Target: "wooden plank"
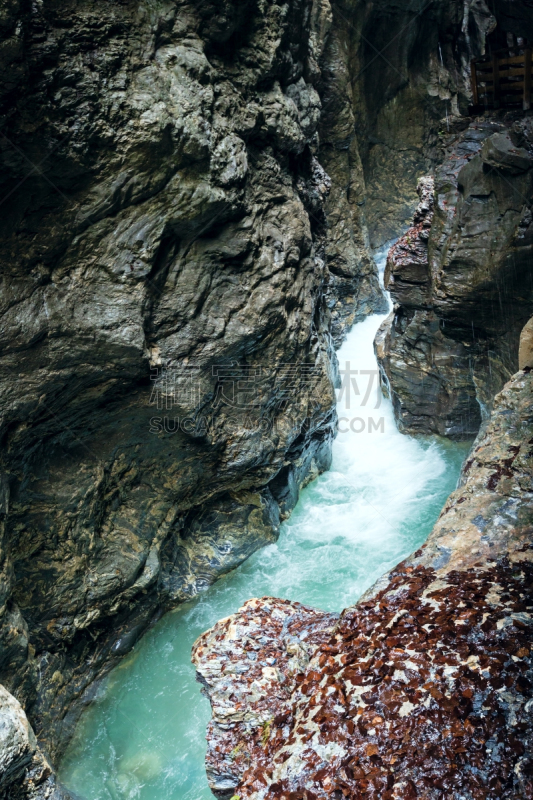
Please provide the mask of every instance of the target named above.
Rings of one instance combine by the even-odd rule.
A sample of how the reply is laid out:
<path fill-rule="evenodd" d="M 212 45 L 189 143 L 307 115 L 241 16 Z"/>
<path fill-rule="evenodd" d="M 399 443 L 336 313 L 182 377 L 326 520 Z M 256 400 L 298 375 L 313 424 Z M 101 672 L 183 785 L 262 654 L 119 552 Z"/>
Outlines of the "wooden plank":
<path fill-rule="evenodd" d="M 514 88 L 518 87 L 522 88 L 524 84 L 523 80 L 518 81 L 514 80 L 514 81 L 507 80 L 500 75 L 500 86 L 503 92 L 503 88 Z M 492 87 L 493 83 L 493 79 L 487 79 L 482 83 L 488 86 Z M 481 84 L 478 84 L 478 87 L 481 88 Z"/>
<path fill-rule="evenodd" d="M 505 95 L 513 96 L 513 92 L 506 86 L 500 86 L 500 99 Z M 479 96 L 482 96 L 484 94 L 489 94 L 493 96 L 494 92 L 492 87 L 486 87 L 479 91 Z M 523 92 L 521 89 L 514 93 L 515 97 L 523 96 Z"/>
<path fill-rule="evenodd" d="M 477 106 L 479 101 L 478 98 L 478 92 L 476 70 L 476 65 L 473 60 L 471 63 L 471 79 L 473 98 L 473 104 Z"/>
<path fill-rule="evenodd" d="M 519 63 L 523 62 L 524 56 L 504 57 L 498 57 L 498 52 L 494 52 L 490 57 L 485 57 L 475 61 L 477 67 L 486 67 L 491 68 L 491 66 L 495 57 L 502 63 Z M 499 51 L 500 53 L 503 51 Z"/>
<path fill-rule="evenodd" d="M 510 65 L 523 64 L 526 59 L 526 51 L 524 54 L 512 57 L 505 58 L 499 59 L 500 65 Z"/>
<path fill-rule="evenodd" d="M 494 54 L 492 59 L 493 73 L 493 96 L 494 94 L 493 104 L 496 109 L 500 107 L 500 94 L 499 71 L 499 66 L 498 59 L 496 54 Z"/>
<path fill-rule="evenodd" d="M 532 66 L 531 62 L 532 52 L 528 47 L 525 52 L 524 90 L 523 93 L 523 110 L 529 110 L 531 106 L 531 86 Z"/>
<path fill-rule="evenodd" d="M 515 68 L 510 68 L 506 70 L 500 69 L 500 78 L 509 77 L 523 77 L 525 69 L 525 66 Z"/>

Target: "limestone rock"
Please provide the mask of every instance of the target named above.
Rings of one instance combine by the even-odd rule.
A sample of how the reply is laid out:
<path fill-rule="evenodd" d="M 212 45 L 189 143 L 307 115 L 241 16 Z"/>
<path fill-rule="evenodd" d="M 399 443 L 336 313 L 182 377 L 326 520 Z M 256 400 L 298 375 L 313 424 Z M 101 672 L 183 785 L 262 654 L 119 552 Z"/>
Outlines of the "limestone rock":
<path fill-rule="evenodd" d="M 383 390 L 392 400 L 395 416 L 399 429 L 403 432 L 424 434 L 430 432 L 456 439 L 471 438 L 477 434 L 481 421 L 481 414 L 471 373 L 472 350 L 461 342 L 452 340 L 444 335 L 439 319 L 433 310 L 417 310 L 400 306 L 381 325 L 375 340 L 375 351 L 378 359 Z"/>
<path fill-rule="evenodd" d="M 533 317 L 526 324 L 522 330 L 520 337 L 519 352 L 519 367 L 522 371 L 525 367 L 533 368 Z"/>
<path fill-rule="evenodd" d="M 156 617 L 276 537 L 278 521 L 294 508 L 300 487 L 326 467 L 335 427 L 335 347 L 353 321 L 385 307 L 369 246 L 394 235 L 414 206 L 415 178 L 438 160 L 437 129 L 449 102 L 458 113 L 469 101 L 457 65 L 474 54 L 462 30 L 480 47 L 485 4 L 459 11 L 450 1 L 414 14 L 408 5 L 382 0 L 374 4 L 320 0 L 117 3 L 99 0 L 24 3 L 12 0 L 0 10 L 0 69 L 2 294 L 0 304 L 0 437 L 0 680 L 19 698 L 50 758 L 57 759 L 98 679 L 125 654 Z M 410 35 L 395 38 L 385 68 L 365 70 L 369 47 L 384 52 L 393 24 Z M 445 41 L 442 69 L 435 65 L 434 51 Z"/>
<path fill-rule="evenodd" d="M 484 142 L 480 155 L 484 164 L 512 175 L 517 175 L 530 169 L 533 164 L 533 157 L 526 149 L 515 146 L 508 132 L 495 133 Z"/>
<path fill-rule="evenodd" d="M 292 0 L 286 5 L 218 0 L 133 5 L 90 0 L 82 4 L 9 3 L 0 15 L 2 76 L 2 263 L 0 416 L 0 679 L 20 700 L 39 739 L 53 759 L 58 757 L 92 691 L 91 685 L 125 653 L 162 610 L 191 597 L 278 535 L 280 517 L 294 508 L 301 485 L 327 466 L 334 431 L 336 362 L 326 299 L 336 297 L 326 259 L 327 221 L 324 207 L 332 184 L 319 160 L 317 136 L 321 116 L 320 65 L 331 23 L 330 3 Z M 355 268 L 350 277 L 352 287 L 360 280 Z"/>
<path fill-rule="evenodd" d="M 430 176 L 419 179 L 417 190 L 420 200 L 413 217 L 413 224 L 409 229 L 389 250 L 384 278 L 385 288 L 389 290 L 392 299 L 397 303 L 412 308 L 426 308 L 429 303 L 428 291 L 430 284 L 428 249 L 428 241 L 434 213 L 434 181 Z"/>
<path fill-rule="evenodd" d="M 49 764 L 38 746 L 37 741 L 21 704 L 0 684 L 0 800 L 76 800 L 56 782 Z"/>
<path fill-rule="evenodd" d="M 330 636 L 339 615 L 314 610 L 297 603 L 272 598 L 250 599 L 237 614 L 220 621 L 216 627 L 201 636 L 193 646 L 192 659 L 197 668 L 197 676 L 211 702 L 213 714 L 208 730 L 208 748 L 206 766 L 209 785 L 216 797 L 229 798 L 235 794 L 244 770 L 258 759 L 263 760 L 263 753 L 271 736 L 278 727 L 282 733 L 288 732 L 289 718 L 285 712 L 287 699 L 302 680 L 310 660 L 318 645 Z"/>
<path fill-rule="evenodd" d="M 188 600 L 207 588 L 218 577 L 236 567 L 257 549 L 277 540 L 279 532 L 279 507 L 268 488 L 260 492 L 230 493 L 229 497 L 207 505 L 186 528 L 178 546 L 172 568 L 161 578 L 172 600 Z"/>

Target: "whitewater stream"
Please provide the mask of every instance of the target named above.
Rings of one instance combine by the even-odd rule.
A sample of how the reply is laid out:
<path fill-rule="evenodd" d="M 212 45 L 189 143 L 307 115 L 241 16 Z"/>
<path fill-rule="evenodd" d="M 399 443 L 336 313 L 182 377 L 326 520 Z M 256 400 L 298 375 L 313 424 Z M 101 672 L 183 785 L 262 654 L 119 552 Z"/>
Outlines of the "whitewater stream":
<path fill-rule="evenodd" d="M 414 439 L 397 432 L 390 402 L 380 396 L 376 379 L 364 404 L 372 375 L 360 375 L 360 370 L 377 370 L 372 341 L 383 317 L 373 316 L 354 327 L 338 353 L 344 386 L 339 392 L 339 434 L 333 446 L 333 467 L 303 490 L 297 507 L 282 526 L 278 542 L 261 550 L 195 600 L 168 614 L 145 636 L 102 685 L 97 701 L 85 712 L 60 767 L 60 779 L 83 800 L 213 800 L 204 773 L 205 729 L 211 715 L 208 700 L 201 695 L 189 657 L 196 637 L 220 619 L 236 611 L 251 596 L 274 595 L 336 612 L 355 602 L 378 577 L 424 543 L 448 495 L 454 489 L 468 446 L 432 437 Z"/>

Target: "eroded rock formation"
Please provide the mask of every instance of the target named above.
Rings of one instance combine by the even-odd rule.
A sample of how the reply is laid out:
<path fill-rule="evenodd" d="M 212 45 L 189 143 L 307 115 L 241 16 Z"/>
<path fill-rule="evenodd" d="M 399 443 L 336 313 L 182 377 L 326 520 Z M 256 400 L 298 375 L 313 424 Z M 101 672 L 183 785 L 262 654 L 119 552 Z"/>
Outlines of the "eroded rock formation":
<path fill-rule="evenodd" d="M 345 187 L 352 214 L 365 216 L 372 247 L 380 247 L 400 233 L 409 223 L 416 200 L 416 180 L 440 161 L 439 140 L 453 128 L 454 120 L 467 113 L 470 101 L 470 59 L 485 53 L 486 38 L 501 16 L 499 4 L 487 4 L 482 0 L 460 3 L 445 2 L 417 4 L 379 0 L 370 4 L 352 0 L 341 0 L 333 5 L 333 29 L 325 48 L 323 80 L 331 89 L 324 96 L 325 123 L 321 127 L 321 159 L 332 176 L 339 177 L 338 186 Z M 330 111 L 343 111 L 330 122 L 326 115 Z"/>
<path fill-rule="evenodd" d="M 469 91 L 458 65 L 482 50 L 493 21 L 485 3 L 417 8 L 385 1 L 370 6 L 350 0 L 331 8 L 328 0 L 224 0 L 130 3 L 105 0 L 13 2 L 0 11 L 1 234 L 2 238 L 0 485 L 0 681 L 20 700 L 48 757 L 57 759 L 97 678 L 124 655 L 162 610 L 191 597 L 277 535 L 279 523 L 294 508 L 300 487 L 328 466 L 334 426 L 335 347 L 353 321 L 384 306 L 369 248 L 391 236 L 412 210 L 414 178 L 438 159 L 436 131 L 444 114 L 466 109 Z M 30 791 L 32 765 L 19 791 Z M 405 33 L 389 43 L 391 27 Z"/>
<path fill-rule="evenodd" d="M 376 348 L 386 389 L 390 392 L 399 426 L 404 431 L 422 433 L 433 432 L 459 439 L 475 435 L 483 418 L 487 417 L 494 396 L 519 366 L 519 342 L 522 329 L 533 313 L 533 280 L 530 266 L 532 254 L 533 158 L 531 118 L 509 122 L 476 120 L 449 142 L 443 164 L 436 169 L 433 191 L 428 178 L 420 184 L 421 200 L 413 225 L 388 254 L 386 283 L 396 307 L 377 335 Z"/>
<path fill-rule="evenodd" d="M 5 800 L 66 800 L 70 797 L 57 783 L 52 768 L 38 746 L 35 736 L 24 711 L 20 704 L 4 687 L 0 685 L 0 799 Z"/>
<path fill-rule="evenodd" d="M 378 582 L 355 607 L 345 610 L 336 625 L 329 615 L 270 598 L 249 601 L 235 616 L 221 622 L 198 640 L 192 656 L 213 708 L 207 761 L 211 785 L 217 796 L 270 800 L 308 800 L 312 798 L 377 797 L 387 800 L 413 798 L 531 798 L 533 794 L 533 656 L 531 651 L 533 624 L 533 502 L 531 457 L 533 437 L 533 378 L 529 370 L 517 373 L 496 398 L 490 422 L 475 443 L 463 470 L 459 488 L 451 495 L 426 545 Z"/>
<path fill-rule="evenodd" d="M 291 4 L 233 2 L 125 4 L 95 1 L 82 4 L 9 4 L 1 20 L 12 44 L 4 50 L 2 213 L 3 281 L 2 336 L 2 522 L 0 604 L 0 680 L 20 699 L 52 758 L 68 737 L 90 681 L 127 651 L 150 622 L 164 608 L 191 597 L 277 535 L 280 520 L 295 504 L 300 484 L 327 467 L 333 430 L 335 366 L 325 294 L 329 275 L 325 260 L 326 220 L 323 207 L 331 182 L 317 158 L 319 60 L 330 25 L 329 3 L 294 0 Z"/>

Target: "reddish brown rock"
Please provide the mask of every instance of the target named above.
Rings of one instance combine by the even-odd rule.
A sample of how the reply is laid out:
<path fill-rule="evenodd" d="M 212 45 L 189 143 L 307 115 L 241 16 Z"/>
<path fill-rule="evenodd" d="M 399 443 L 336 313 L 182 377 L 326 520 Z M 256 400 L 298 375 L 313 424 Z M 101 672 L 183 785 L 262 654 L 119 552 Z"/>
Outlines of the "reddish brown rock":
<path fill-rule="evenodd" d="M 316 798 L 402 800 L 506 799 L 533 798 L 533 469 L 533 379 L 529 372 L 519 372 L 496 399 L 493 414 L 485 432 L 479 436 L 463 471 L 460 487 L 452 494 L 426 545 L 376 584 L 355 607 L 345 610 L 336 626 L 323 614 L 269 598 L 249 601 L 241 611 L 203 635 L 195 647 L 194 660 L 210 695 L 214 716 L 209 733 L 208 767 L 213 788 L 220 775 L 231 773 L 231 794 L 244 800 L 312 800 Z M 259 692 L 253 693 L 260 674 L 244 652 L 252 625 L 257 642 L 268 647 L 280 675 L 264 677 Z M 303 659 L 289 671 L 283 639 L 292 623 L 311 657 L 308 666 Z M 238 709 L 238 719 L 227 718 L 223 734 L 219 727 L 226 698 Z M 267 654 L 259 646 L 257 659 Z"/>
<path fill-rule="evenodd" d="M 231 797 L 244 772 L 252 763 L 261 762 L 274 725 L 283 735 L 291 719 L 285 706 L 306 670 L 317 646 L 329 638 L 338 619 L 337 615 L 310 609 L 300 604 L 274 598 L 250 599 L 237 614 L 221 621 L 198 639 L 193 648 L 193 661 L 197 667 L 197 679 L 203 684 L 212 704 L 213 718 L 209 725 L 206 767 L 210 788 L 218 798 Z"/>

